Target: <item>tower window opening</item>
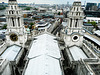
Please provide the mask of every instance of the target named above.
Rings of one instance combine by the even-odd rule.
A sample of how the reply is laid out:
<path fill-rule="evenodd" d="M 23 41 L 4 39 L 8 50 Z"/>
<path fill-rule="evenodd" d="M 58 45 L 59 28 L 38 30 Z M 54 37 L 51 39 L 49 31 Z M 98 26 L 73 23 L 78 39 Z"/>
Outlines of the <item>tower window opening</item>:
<path fill-rule="evenodd" d="M 18 16 L 18 26 L 20 26 L 20 18 Z"/>
<path fill-rule="evenodd" d="M 14 23 L 14 18 L 12 18 L 12 20 L 13 28 L 15 26 Z"/>
<path fill-rule="evenodd" d="M 78 7 L 77 10 L 78 12 Z"/>
<path fill-rule="evenodd" d="M 74 6 L 74 10 L 75 12 L 75 8 Z"/>
<path fill-rule="evenodd" d="M 78 15 L 78 13 L 75 14 Z"/>
<path fill-rule="evenodd" d="M 12 14 L 14 14 L 14 11 L 12 11 Z"/>
<path fill-rule="evenodd" d="M 70 26 L 71 28 L 72 25 L 72 19 L 71 17 Z"/>
<path fill-rule="evenodd" d="M 79 15 L 80 17 L 80 12 Z"/>
<path fill-rule="evenodd" d="M 73 11 L 72 14 L 73 16 Z"/>
<path fill-rule="evenodd" d="M 13 9 L 13 6 L 11 6 L 11 9 Z"/>
<path fill-rule="evenodd" d="M 78 19 L 76 19 L 75 27 L 77 27 L 77 25 Z"/>
<path fill-rule="evenodd" d="M 11 11 L 9 11 L 9 14 L 11 14 Z"/>
<path fill-rule="evenodd" d="M 18 15 L 18 11 L 16 11 L 17 13 Z"/>
<path fill-rule="evenodd" d="M 16 5 L 15 8 L 16 10 Z"/>

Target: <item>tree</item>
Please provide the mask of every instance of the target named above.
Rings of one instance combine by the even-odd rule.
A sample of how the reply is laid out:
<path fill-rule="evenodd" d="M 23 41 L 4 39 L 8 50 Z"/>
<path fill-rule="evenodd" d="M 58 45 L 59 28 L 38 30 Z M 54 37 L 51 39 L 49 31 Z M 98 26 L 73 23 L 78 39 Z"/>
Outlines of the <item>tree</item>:
<path fill-rule="evenodd" d="M 23 10 L 29 10 L 33 7 L 27 7 Z"/>
<path fill-rule="evenodd" d="M 3 29 L 7 29 L 7 24 L 6 24 L 1 28 Z"/>
<path fill-rule="evenodd" d="M 98 30 L 99 29 L 95 21 L 91 22 L 87 22 L 93 25 L 96 30 Z"/>
<path fill-rule="evenodd" d="M 6 9 L 6 6 L 2 5 L 0 5 L 0 10 L 2 10 Z"/>
<path fill-rule="evenodd" d="M 36 8 L 34 8 L 34 10 L 39 10 Z"/>
<path fill-rule="evenodd" d="M 30 25 L 34 25 L 35 24 L 31 22 Z"/>
<path fill-rule="evenodd" d="M 29 28 L 30 29 L 32 29 L 32 26 L 36 23 L 32 23 L 31 21 Z"/>
<path fill-rule="evenodd" d="M 58 15 L 60 15 L 60 12 L 58 12 Z"/>

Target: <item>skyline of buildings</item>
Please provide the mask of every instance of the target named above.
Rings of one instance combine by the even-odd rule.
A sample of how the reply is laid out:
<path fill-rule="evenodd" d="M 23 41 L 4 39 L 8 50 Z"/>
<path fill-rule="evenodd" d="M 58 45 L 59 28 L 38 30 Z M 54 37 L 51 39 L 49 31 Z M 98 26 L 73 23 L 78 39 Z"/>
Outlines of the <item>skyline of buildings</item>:
<path fill-rule="evenodd" d="M 26 1 L 28 0 L 18 0 L 18 3 L 29 3 L 42 4 L 67 4 L 68 1 L 70 5 L 71 4 L 76 0 L 69 0 L 71 1 L 67 0 L 62 0 L 64 1 L 60 0 L 59 1 L 55 0 L 51 1 L 52 0 L 33 0 L 35 1 L 30 0 Z M 84 4 L 88 2 L 96 3 L 100 3 L 100 1 L 98 0 L 93 1 L 95 0 L 79 0 L 83 3 L 81 4 Z M 8 3 L 8 0 L 0 0 L 0 4 L 1 3 L 3 2 Z"/>
<path fill-rule="evenodd" d="M 100 12 L 96 4 L 94 4 L 91 8 L 91 2 L 88 8 L 92 10 L 86 10 L 86 4 L 82 5 L 80 0 L 75 0 L 72 5 L 68 4 L 71 2 L 67 2 L 64 6 L 64 4 L 56 4 L 52 5 L 46 4 L 32 4 L 34 3 L 28 4 L 19 4 L 18 5 L 17 0 L 9 0 L 8 4 L 6 3 L 0 4 L 1 7 L 3 7 L 3 4 L 5 8 L 0 9 L 3 10 L 7 10 L 1 15 L 0 16 L 1 34 L 2 38 L 0 38 L 0 75 L 100 75 L 100 24 L 100 17 L 98 17 L 98 16 Z M 4 35 L 6 36 L 4 38 L 3 34 Z M 95 8 L 94 7 L 94 5 L 96 5 Z M 98 9 L 96 10 L 94 9 L 96 8 Z M 4 23 L 4 19 L 6 20 Z M 1 10 L 0 13 L 2 12 Z"/>

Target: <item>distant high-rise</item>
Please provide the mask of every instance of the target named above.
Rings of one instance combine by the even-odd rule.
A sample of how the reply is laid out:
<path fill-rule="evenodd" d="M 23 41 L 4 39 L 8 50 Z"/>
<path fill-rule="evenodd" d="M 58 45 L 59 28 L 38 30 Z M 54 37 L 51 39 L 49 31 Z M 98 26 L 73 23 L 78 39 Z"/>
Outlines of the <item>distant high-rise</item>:
<path fill-rule="evenodd" d="M 86 10 L 96 10 L 97 4 L 98 3 L 87 3 L 86 8 Z"/>
<path fill-rule="evenodd" d="M 99 2 L 98 7 L 100 10 L 100 4 Z"/>
<path fill-rule="evenodd" d="M 69 6 L 69 2 L 67 2 L 68 7 Z"/>

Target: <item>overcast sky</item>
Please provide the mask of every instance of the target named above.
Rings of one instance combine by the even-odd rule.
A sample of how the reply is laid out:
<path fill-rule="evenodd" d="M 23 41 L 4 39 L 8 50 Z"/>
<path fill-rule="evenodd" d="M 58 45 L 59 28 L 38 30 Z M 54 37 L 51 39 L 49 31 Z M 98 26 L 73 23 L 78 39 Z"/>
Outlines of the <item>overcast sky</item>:
<path fill-rule="evenodd" d="M 17 3 L 29 3 L 42 4 L 67 4 L 68 1 L 69 1 L 70 4 L 74 3 L 72 2 L 76 0 L 16 0 L 19 2 Z M 100 0 L 80 0 L 82 1 L 82 5 L 85 1 L 88 2 L 96 2 L 100 3 Z M 7 2 L 9 0 L 0 0 L 0 2 Z"/>

